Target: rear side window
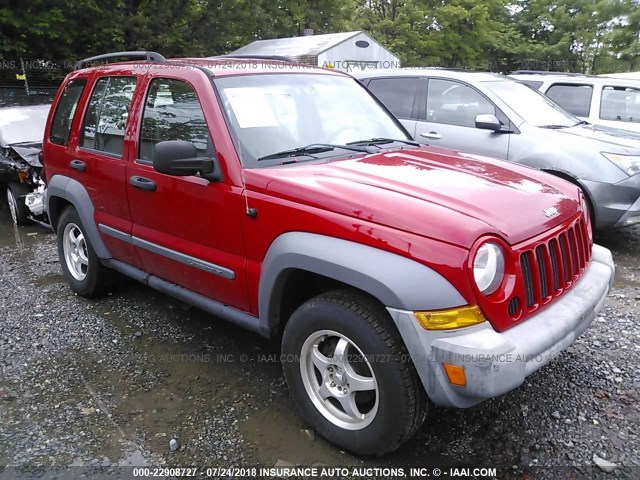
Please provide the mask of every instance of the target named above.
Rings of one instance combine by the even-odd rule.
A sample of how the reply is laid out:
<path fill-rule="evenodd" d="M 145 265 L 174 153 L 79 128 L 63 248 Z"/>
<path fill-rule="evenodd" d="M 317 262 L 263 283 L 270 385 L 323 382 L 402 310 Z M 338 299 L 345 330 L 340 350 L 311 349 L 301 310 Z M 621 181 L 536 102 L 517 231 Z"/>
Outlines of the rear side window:
<path fill-rule="evenodd" d="M 97 81 L 91 96 L 84 120 L 81 143 L 82 147 L 92 149 L 119 156 L 123 155 L 124 131 L 128 116 L 129 109 L 136 82 L 135 77 L 116 76 L 118 77 L 103 77 Z"/>
<path fill-rule="evenodd" d="M 85 79 L 71 80 L 66 86 L 63 93 L 59 100 L 54 115 L 49 140 L 53 143 L 65 146 L 67 145 L 71 126 L 78 103 L 80 97 L 86 83 Z"/>
<path fill-rule="evenodd" d="M 518 79 L 517 81 L 520 83 L 524 84 L 533 88 L 537 90 L 542 86 L 543 82 L 543 81 L 530 80 L 526 80 Z"/>
<path fill-rule="evenodd" d="M 602 91 L 600 110 L 600 119 L 607 120 L 640 123 L 640 89 L 624 87 L 605 86 Z"/>
<path fill-rule="evenodd" d="M 190 85 L 180 80 L 159 78 L 153 80 L 150 85 L 144 110 L 140 135 L 139 158 L 148 161 L 152 161 L 155 146 L 159 141 L 182 140 L 192 142 L 199 156 L 214 156 L 214 151 L 202 109 L 196 93 Z"/>
<path fill-rule="evenodd" d="M 563 108 L 569 112 L 577 116 L 588 117 L 590 108 L 593 89 L 592 85 L 568 84 L 553 84 L 545 94 Z"/>
<path fill-rule="evenodd" d="M 418 87 L 418 78 L 401 78 L 386 78 L 372 79 L 368 86 L 371 91 L 396 117 L 405 119 L 415 118 L 412 113 L 415 95 Z"/>

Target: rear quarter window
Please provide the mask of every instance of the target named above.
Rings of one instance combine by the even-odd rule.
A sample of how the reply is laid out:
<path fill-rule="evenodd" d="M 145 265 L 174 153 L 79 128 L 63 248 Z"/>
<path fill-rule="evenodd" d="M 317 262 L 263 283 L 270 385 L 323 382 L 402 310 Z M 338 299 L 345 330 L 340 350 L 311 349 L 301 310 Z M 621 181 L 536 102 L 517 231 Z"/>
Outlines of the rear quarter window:
<path fill-rule="evenodd" d="M 67 145 L 70 131 L 74 116 L 77 109 L 78 102 L 86 83 L 85 79 L 71 80 L 66 86 L 57 104 L 53 119 L 49 139 L 52 143 L 65 146 Z"/>
<path fill-rule="evenodd" d="M 574 115 L 588 118 L 589 114 L 593 90 L 592 85 L 578 84 L 554 84 L 547 90 L 546 95 L 563 108 Z"/>
<path fill-rule="evenodd" d="M 368 87 L 373 94 L 398 118 L 403 118 L 408 119 L 415 118 L 413 114 L 413 107 L 415 95 L 418 87 L 418 78 L 404 77 L 396 78 L 383 78 L 373 79 L 369 82 Z"/>
<path fill-rule="evenodd" d="M 533 89 L 538 90 L 542 86 L 543 82 L 544 81 L 531 80 L 527 80 L 517 79 L 518 82 L 533 88 Z"/>

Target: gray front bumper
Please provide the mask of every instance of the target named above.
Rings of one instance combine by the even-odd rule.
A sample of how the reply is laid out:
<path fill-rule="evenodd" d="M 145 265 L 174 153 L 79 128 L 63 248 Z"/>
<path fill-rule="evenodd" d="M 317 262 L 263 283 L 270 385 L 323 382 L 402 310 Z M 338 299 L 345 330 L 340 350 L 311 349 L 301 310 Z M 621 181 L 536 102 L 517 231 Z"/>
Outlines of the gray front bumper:
<path fill-rule="evenodd" d="M 413 312 L 388 308 L 409 351 L 427 393 L 433 402 L 440 405 L 463 408 L 472 406 L 482 401 L 505 393 L 521 385 L 526 377 L 547 364 L 562 351 L 572 344 L 579 335 L 586 330 L 599 312 L 612 285 L 615 269 L 610 250 L 594 244 L 592 259 L 586 271 L 578 282 L 566 293 L 539 313 L 520 324 L 502 333 L 495 332 L 488 322 L 468 328 L 438 332 L 424 330 L 415 319 Z M 461 366 L 465 369 L 467 385 L 463 387 L 454 386 L 449 383 L 442 367 L 443 362 Z"/>
<path fill-rule="evenodd" d="M 640 222 L 640 173 L 615 184 L 583 180 L 581 181 L 590 194 L 595 212 L 596 222 L 596 228 L 600 229 L 625 227 Z"/>

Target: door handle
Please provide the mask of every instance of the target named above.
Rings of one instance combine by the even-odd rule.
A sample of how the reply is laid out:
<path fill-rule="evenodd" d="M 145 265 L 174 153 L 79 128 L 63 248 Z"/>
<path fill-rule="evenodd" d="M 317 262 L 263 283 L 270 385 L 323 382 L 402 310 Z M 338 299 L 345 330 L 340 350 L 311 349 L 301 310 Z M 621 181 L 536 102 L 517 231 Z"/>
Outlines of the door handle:
<path fill-rule="evenodd" d="M 133 176 L 129 178 L 129 184 L 135 188 L 143 190 L 152 192 L 156 190 L 156 183 L 149 179 L 144 177 L 137 176 Z"/>
<path fill-rule="evenodd" d="M 86 171 L 87 167 L 86 163 L 82 161 L 75 159 L 69 163 L 69 166 L 73 169 L 77 171 L 83 172 Z"/>
<path fill-rule="evenodd" d="M 426 133 L 427 132 L 420 133 L 420 137 L 421 136 L 428 139 L 437 140 L 442 138 L 442 135 L 441 135 L 434 131 L 433 131 Z"/>

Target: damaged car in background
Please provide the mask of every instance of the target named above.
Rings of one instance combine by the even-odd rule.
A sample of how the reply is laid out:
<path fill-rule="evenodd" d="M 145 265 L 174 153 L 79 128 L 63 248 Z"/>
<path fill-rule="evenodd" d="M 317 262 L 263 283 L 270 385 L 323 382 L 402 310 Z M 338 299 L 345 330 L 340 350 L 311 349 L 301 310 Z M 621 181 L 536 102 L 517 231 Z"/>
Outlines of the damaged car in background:
<path fill-rule="evenodd" d="M 6 198 L 13 222 L 18 225 L 22 225 L 32 221 L 39 223 L 47 223 L 47 219 L 44 204 L 44 197 L 45 185 L 43 179 L 43 166 L 39 158 L 45 125 L 49 111 L 51 105 L 37 105 L 20 107 L 0 108 L 0 186 Z"/>

